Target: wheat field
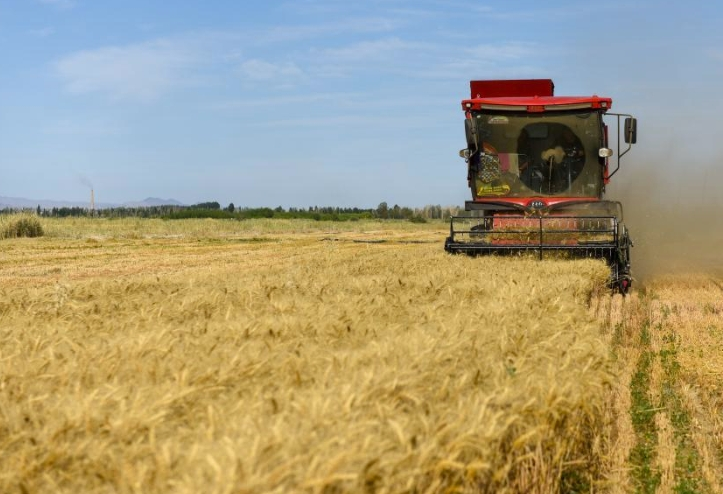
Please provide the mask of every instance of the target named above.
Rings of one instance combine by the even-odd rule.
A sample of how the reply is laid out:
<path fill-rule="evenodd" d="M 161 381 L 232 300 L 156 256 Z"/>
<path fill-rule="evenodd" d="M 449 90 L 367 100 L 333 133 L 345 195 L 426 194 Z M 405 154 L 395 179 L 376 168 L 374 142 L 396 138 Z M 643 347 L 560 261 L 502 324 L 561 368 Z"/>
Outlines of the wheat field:
<path fill-rule="evenodd" d="M 716 329 L 701 335 L 691 314 L 700 314 L 715 329 L 723 309 L 715 293 L 704 300 L 697 291 L 687 306 L 674 295 L 679 281 L 660 282 L 625 298 L 606 292 L 607 267 L 599 261 L 450 256 L 441 249 L 447 225 L 364 221 L 345 223 L 290 221 L 42 219 L 45 237 L 0 240 L 0 492 L 312 492 L 625 492 L 693 485 L 719 493 L 721 433 L 717 361 L 711 359 Z M 657 410 L 668 395 L 703 430 L 680 441 L 680 415 Z M 711 280 L 687 282 L 690 290 L 711 290 Z M 676 455 L 678 450 L 694 458 L 692 474 Z M 666 355 L 675 349 L 675 367 Z M 641 386 L 640 372 L 651 377 Z"/>

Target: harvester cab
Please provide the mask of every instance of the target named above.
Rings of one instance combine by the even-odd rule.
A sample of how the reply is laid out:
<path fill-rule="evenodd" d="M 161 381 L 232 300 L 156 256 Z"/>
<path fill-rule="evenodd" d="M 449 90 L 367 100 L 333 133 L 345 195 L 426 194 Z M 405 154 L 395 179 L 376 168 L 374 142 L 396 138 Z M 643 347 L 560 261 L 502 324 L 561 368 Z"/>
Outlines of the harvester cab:
<path fill-rule="evenodd" d="M 552 79 L 518 80 L 471 81 L 471 97 L 462 101 L 467 147 L 459 152 L 468 165 L 467 179 L 473 199 L 465 202 L 467 215 L 452 218 L 445 248 L 448 252 L 474 254 L 505 254 L 531 252 L 543 258 L 546 253 L 561 252 L 573 257 L 605 258 L 611 269 L 610 286 L 625 294 L 632 283 L 629 252 L 632 242 L 622 220 L 622 204 L 602 199 L 606 184 L 619 169 L 622 156 L 628 152 L 637 139 L 637 122 L 631 115 L 611 113 L 612 99 L 598 96 L 555 96 Z M 609 147 L 607 122 L 616 124 L 615 151 Z M 613 155 L 615 168 L 610 168 Z"/>

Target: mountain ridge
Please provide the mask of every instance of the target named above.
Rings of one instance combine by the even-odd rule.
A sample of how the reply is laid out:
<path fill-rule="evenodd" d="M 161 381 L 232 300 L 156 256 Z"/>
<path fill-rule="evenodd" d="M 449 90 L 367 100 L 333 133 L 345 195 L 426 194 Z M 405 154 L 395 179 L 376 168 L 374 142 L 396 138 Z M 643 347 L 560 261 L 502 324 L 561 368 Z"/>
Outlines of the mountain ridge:
<path fill-rule="evenodd" d="M 0 209 L 9 208 L 15 209 L 20 208 L 25 209 L 30 208 L 34 209 L 38 206 L 45 209 L 53 208 L 74 207 L 89 208 L 89 201 L 71 201 L 48 199 L 31 199 L 19 197 L 12 197 L 0 196 Z M 184 206 L 185 204 L 175 199 L 165 199 L 154 197 L 148 197 L 140 201 L 128 201 L 121 203 L 115 203 L 95 202 L 95 209 L 103 209 L 119 207 L 128 207 L 133 208 L 142 207 L 165 206 Z"/>

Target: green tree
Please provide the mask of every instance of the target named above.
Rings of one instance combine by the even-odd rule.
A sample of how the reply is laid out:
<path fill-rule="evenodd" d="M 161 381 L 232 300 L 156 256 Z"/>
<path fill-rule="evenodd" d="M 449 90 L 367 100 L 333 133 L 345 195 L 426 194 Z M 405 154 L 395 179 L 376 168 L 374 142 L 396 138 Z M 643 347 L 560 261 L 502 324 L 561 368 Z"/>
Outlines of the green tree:
<path fill-rule="evenodd" d="M 212 201 L 214 202 L 205 202 L 196 204 L 192 206 L 191 207 L 195 209 L 211 209 L 220 210 L 221 208 L 220 204 L 216 201 Z"/>
<path fill-rule="evenodd" d="M 376 209 L 377 217 L 383 219 L 388 219 L 389 215 L 389 210 L 388 206 L 386 202 L 381 202 Z"/>

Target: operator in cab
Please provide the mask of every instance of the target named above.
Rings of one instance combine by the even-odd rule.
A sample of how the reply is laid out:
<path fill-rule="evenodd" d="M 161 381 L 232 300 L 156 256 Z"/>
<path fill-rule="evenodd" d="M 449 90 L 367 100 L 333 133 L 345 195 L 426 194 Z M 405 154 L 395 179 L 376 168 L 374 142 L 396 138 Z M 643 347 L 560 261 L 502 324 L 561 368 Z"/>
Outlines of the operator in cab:
<path fill-rule="evenodd" d="M 585 153 L 581 141 L 569 127 L 563 125 L 557 134 L 552 146 L 541 153 L 541 158 L 545 165 L 540 171 L 551 192 L 561 193 L 568 188 L 579 174 L 585 162 Z"/>

